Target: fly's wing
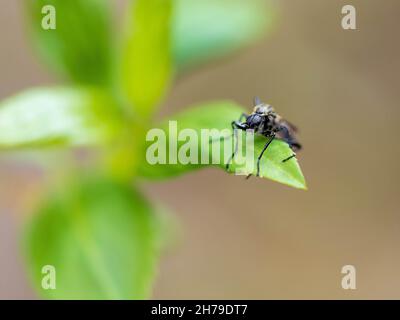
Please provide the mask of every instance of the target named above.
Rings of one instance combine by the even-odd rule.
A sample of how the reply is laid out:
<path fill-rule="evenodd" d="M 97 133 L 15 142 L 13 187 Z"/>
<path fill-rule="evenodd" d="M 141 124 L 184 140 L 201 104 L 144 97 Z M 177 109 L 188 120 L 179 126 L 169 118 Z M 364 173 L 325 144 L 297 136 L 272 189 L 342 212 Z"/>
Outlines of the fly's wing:
<path fill-rule="evenodd" d="M 277 138 L 281 139 L 288 143 L 293 150 L 296 151 L 301 149 L 301 145 L 297 140 L 295 134 L 297 132 L 297 128 L 293 125 L 285 120 L 282 120 L 281 125 L 281 129 L 277 134 Z"/>
<path fill-rule="evenodd" d="M 289 130 L 295 133 L 299 132 L 298 131 L 298 128 L 294 125 L 288 121 L 287 120 L 283 120 L 284 124 L 289 128 Z"/>
<path fill-rule="evenodd" d="M 254 105 L 254 107 L 259 105 L 262 104 L 261 99 L 257 96 L 255 96 L 253 101 Z"/>

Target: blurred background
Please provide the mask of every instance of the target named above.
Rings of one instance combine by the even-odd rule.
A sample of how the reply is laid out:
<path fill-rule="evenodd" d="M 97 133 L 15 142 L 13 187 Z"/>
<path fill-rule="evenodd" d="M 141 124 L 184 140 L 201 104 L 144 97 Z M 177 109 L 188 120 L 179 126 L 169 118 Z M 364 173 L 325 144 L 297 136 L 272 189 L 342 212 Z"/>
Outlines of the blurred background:
<path fill-rule="evenodd" d="M 301 191 L 262 179 L 246 179 L 225 174 L 222 170 L 205 169 L 165 182 L 144 184 L 146 191 L 151 198 L 164 203 L 174 211 L 182 226 L 182 234 L 176 246 L 164 255 L 155 284 L 153 297 L 157 299 L 319 299 L 400 298 L 400 221 L 398 201 L 400 171 L 398 164 L 398 121 L 400 117 L 399 63 L 400 45 L 398 39 L 400 2 L 396 0 L 374 1 L 357 1 L 280 0 L 274 2 L 279 13 L 272 31 L 258 43 L 229 58 L 220 60 L 179 79 L 168 96 L 162 110 L 163 115 L 172 114 L 190 104 L 207 100 L 230 99 L 251 107 L 252 96 L 258 95 L 300 128 L 300 140 L 305 147 L 298 157 L 308 184 L 309 191 Z M 36 297 L 25 276 L 18 239 L 26 214 L 35 203 L 51 170 L 44 171 L 29 159 L 10 153 L 2 153 L 0 157 L 0 299 Z M 25 31 L 21 1 L 6 0 L 1 2 L 0 19 L 0 99 L 32 86 L 55 83 L 54 79 L 36 59 Z M 357 8 L 357 31 L 341 29 L 341 7 L 350 3 Z M 348 264 L 355 265 L 357 272 L 357 290 L 341 289 L 341 267 Z M 125 1 L 115 1 L 117 7 Z"/>

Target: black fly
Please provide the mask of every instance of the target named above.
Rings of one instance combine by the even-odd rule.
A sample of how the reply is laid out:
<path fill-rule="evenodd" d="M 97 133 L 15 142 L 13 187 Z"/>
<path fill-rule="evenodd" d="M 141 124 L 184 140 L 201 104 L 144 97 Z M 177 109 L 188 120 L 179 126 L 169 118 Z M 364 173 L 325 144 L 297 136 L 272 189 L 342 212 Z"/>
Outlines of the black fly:
<path fill-rule="evenodd" d="M 257 96 L 254 100 L 254 111 L 249 115 L 243 113 L 239 119 L 239 120 L 232 122 L 232 130 L 233 128 L 236 142 L 234 151 L 226 166 L 227 171 L 230 165 L 238 151 L 238 139 L 237 130 L 252 130 L 256 133 L 265 137 L 269 138 L 258 158 L 257 163 L 257 176 L 259 176 L 260 170 L 260 161 L 263 155 L 271 143 L 276 138 L 285 141 L 294 152 L 301 149 L 301 146 L 294 136 L 298 129 L 278 115 L 270 105 L 262 103 Z M 281 161 L 286 162 L 297 155 L 294 153 L 289 157 Z M 251 175 L 250 173 L 247 177 L 248 179 Z M 243 118 L 246 121 L 242 122 Z"/>

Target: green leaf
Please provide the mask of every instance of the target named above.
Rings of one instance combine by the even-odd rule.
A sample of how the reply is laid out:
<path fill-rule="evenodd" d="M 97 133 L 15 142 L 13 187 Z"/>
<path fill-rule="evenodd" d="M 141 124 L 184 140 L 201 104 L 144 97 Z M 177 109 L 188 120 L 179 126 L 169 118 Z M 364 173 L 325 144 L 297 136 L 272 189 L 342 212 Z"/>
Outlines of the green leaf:
<path fill-rule="evenodd" d="M 54 88 L 39 88 L 29 90 L 0 102 L 0 150 L 12 148 L 45 146 L 54 145 L 82 145 L 103 143 L 112 138 L 118 131 L 120 122 L 114 106 L 110 98 L 98 90 L 86 88 L 69 88 L 58 87 Z"/>
<path fill-rule="evenodd" d="M 252 0 L 206 0 L 198 1 L 176 0 L 176 8 L 173 23 L 173 51 L 175 63 L 179 72 L 212 59 L 219 58 L 253 42 L 266 32 L 271 25 L 274 14 L 273 7 L 269 5 L 266 1 Z"/>
<path fill-rule="evenodd" d="M 169 131 L 169 123 L 165 122 L 156 127 L 161 129 L 166 135 L 166 149 L 160 148 L 158 156 L 165 156 L 166 164 L 151 164 L 144 158 L 138 174 L 147 179 L 161 179 L 176 176 L 204 166 L 218 166 L 225 170 L 225 158 L 224 151 L 228 152 L 227 159 L 231 154 L 231 150 L 233 150 L 233 144 L 231 124 L 232 121 L 238 119 L 245 110 L 234 103 L 225 101 L 220 102 L 213 102 L 193 107 L 175 116 L 170 119 L 177 121 L 178 132 L 186 128 L 194 129 L 197 139 L 187 139 L 183 141 L 177 141 L 177 150 L 179 151 L 183 145 L 189 146 L 193 146 L 194 149 L 198 148 L 198 162 L 200 162 L 200 155 L 209 160 L 209 164 L 181 164 L 179 160 L 177 164 L 171 164 L 169 150 L 171 142 L 176 141 L 176 136 Z M 276 139 L 272 142 L 260 163 L 260 176 L 297 188 L 306 189 L 306 184 L 303 175 L 296 159 L 294 158 L 286 162 L 281 161 L 288 157 L 293 153 L 287 143 Z M 242 143 L 242 151 L 244 155 L 248 152 L 253 156 L 253 161 L 246 162 L 240 166 L 235 162 L 231 167 L 231 173 L 236 169 L 242 170 L 241 174 L 246 175 L 251 173 L 255 176 L 257 158 L 268 139 L 261 136 L 256 136 L 254 140 L 254 149 L 249 148 L 246 152 L 245 143 Z M 208 140 L 210 144 L 209 150 L 200 150 L 203 143 L 207 144 L 207 141 L 201 141 L 201 129 L 216 129 L 220 131 L 224 130 L 228 133 L 223 136 L 227 138 L 228 143 L 232 143 L 230 149 L 224 147 L 224 143 L 221 142 L 217 152 L 213 152 L 212 143 L 218 142 L 218 135 Z M 146 150 L 141 153 L 145 156 L 151 146 L 158 142 L 157 139 L 146 142 Z M 242 159 L 238 155 L 235 159 L 239 161 Z M 255 164 L 253 168 L 249 167 L 251 163 Z M 212 164 L 213 159 L 218 164 Z M 246 138 L 245 133 L 242 139 Z"/>
<path fill-rule="evenodd" d="M 24 241 L 28 267 L 34 285 L 42 297 L 54 299 L 144 299 L 149 297 L 159 257 L 159 246 L 156 234 L 157 230 L 156 217 L 147 201 L 137 192 L 129 186 L 104 179 L 85 179 L 79 178 L 80 182 L 72 183 L 66 193 L 53 196 L 39 211 L 27 229 Z M 43 277 L 42 268 L 47 265 L 54 266 L 56 271 L 56 290 L 44 290 L 41 285 Z"/>
<path fill-rule="evenodd" d="M 127 27 L 125 33 L 122 49 L 121 71 L 122 87 L 125 95 L 136 112 L 141 116 L 146 117 L 150 115 L 162 97 L 170 80 L 171 74 L 170 30 L 172 6 L 172 0 L 136 0 L 130 7 Z"/>
<path fill-rule="evenodd" d="M 47 63 L 60 75 L 81 84 L 109 84 L 110 78 L 111 23 L 109 1 L 104 0 L 25 0 L 29 19 L 29 27 L 35 44 L 45 63 Z M 48 4 L 56 9 L 56 29 L 45 29 L 41 26 L 43 22 L 48 25 L 48 15 L 50 11 L 46 11 Z"/>
<path fill-rule="evenodd" d="M 293 158 L 286 162 L 281 162 L 293 154 L 293 152 L 285 141 L 274 139 L 263 156 L 260 163 L 260 177 L 264 177 L 299 189 L 307 189 L 305 180 L 299 165 L 297 159 Z M 254 162 L 249 163 L 243 158 L 240 160 L 240 156 L 236 157 L 234 162 L 230 167 L 230 172 L 237 172 L 242 175 L 247 176 L 249 173 L 255 176 L 257 172 L 256 168 L 257 156 L 260 155 L 265 145 L 268 140 L 264 137 L 256 136 L 254 142 L 254 149 L 245 150 L 254 156 Z M 245 142 L 246 135 L 243 135 L 243 146 Z M 238 164 L 239 161 L 242 163 Z"/>

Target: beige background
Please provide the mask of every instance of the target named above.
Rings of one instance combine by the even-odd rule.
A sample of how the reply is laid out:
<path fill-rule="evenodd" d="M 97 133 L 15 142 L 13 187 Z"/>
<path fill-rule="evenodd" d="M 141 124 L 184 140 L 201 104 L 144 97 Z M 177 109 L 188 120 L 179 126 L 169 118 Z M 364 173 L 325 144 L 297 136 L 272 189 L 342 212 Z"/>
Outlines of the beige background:
<path fill-rule="evenodd" d="M 280 18 L 274 32 L 258 44 L 231 58 L 220 61 L 178 80 L 164 105 L 163 114 L 171 114 L 189 104 L 206 100 L 228 98 L 249 106 L 253 95 L 259 95 L 301 128 L 300 140 L 305 147 L 299 158 L 309 186 L 309 192 L 299 191 L 269 181 L 229 176 L 222 171 L 214 169 L 199 171 L 171 181 L 145 185 L 150 197 L 167 204 L 181 221 L 183 233 L 177 246 L 163 258 L 154 292 L 154 298 L 252 298 L 259 299 L 282 298 L 400 298 L 400 259 L 399 164 L 399 100 L 400 45 L 398 41 L 400 2 L 396 0 L 330 1 L 308 0 L 294 1 L 276 1 L 280 11 Z M 24 213 L 38 196 L 41 185 L 51 173 L 43 171 L 27 159 L 8 154 L 0 156 L 0 298 L 35 298 L 26 280 L 18 248 L 18 237 Z M 0 15 L 0 99 L 31 86 L 53 83 L 51 76 L 37 63 L 25 35 L 19 0 L 1 0 Z M 341 7 L 350 2 L 358 9 L 358 31 L 343 31 L 340 25 Z M 357 269 L 357 291 L 341 290 L 341 266 L 352 263 Z"/>

